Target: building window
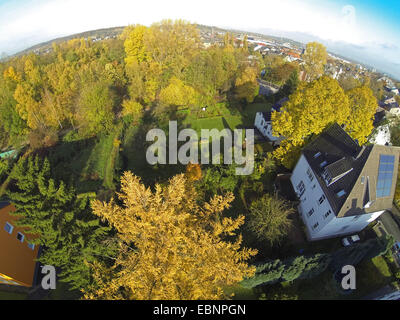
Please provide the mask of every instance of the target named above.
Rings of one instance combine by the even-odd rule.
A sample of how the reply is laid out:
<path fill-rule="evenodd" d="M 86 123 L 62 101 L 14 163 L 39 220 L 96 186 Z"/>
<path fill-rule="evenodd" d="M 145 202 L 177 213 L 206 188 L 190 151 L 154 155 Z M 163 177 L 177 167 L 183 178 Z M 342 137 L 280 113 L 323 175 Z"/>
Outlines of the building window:
<path fill-rule="evenodd" d="M 325 159 L 320 165 L 321 168 L 325 167 L 327 165 L 327 161 Z"/>
<path fill-rule="evenodd" d="M 28 247 L 32 250 L 34 250 L 35 246 L 35 244 L 29 243 L 28 242 Z"/>
<path fill-rule="evenodd" d="M 300 181 L 300 182 L 297 186 L 298 191 L 299 195 L 300 198 L 304 193 L 305 191 L 305 186 L 303 181 Z"/>
<path fill-rule="evenodd" d="M 14 227 L 9 223 L 7 221 L 4 228 L 7 233 L 12 234 Z"/>
<path fill-rule="evenodd" d="M 363 175 L 361 178 L 361 184 L 364 184 L 365 178 Z"/>
<path fill-rule="evenodd" d="M 332 181 L 332 179 L 330 175 L 326 169 L 325 169 L 323 173 L 321 175 L 325 181 L 328 186 Z"/>
<path fill-rule="evenodd" d="M 307 173 L 308 177 L 310 181 L 313 181 L 314 177 L 312 173 L 310 168 L 308 168 Z"/>
<path fill-rule="evenodd" d="M 321 154 L 321 152 L 317 152 L 314 156 L 314 158 L 316 158 L 320 156 Z"/>
<path fill-rule="evenodd" d="M 24 240 L 24 235 L 22 233 L 18 232 L 17 235 L 17 240 L 19 240 L 21 242 L 25 241 Z"/>
<path fill-rule="evenodd" d="M 310 218 L 311 216 L 314 212 L 314 209 L 312 208 L 307 214 Z"/>
<path fill-rule="evenodd" d="M 313 225 L 312 229 L 315 230 L 319 225 L 318 221 L 317 223 Z"/>
<path fill-rule="evenodd" d="M 332 212 L 330 209 L 325 213 L 324 218 L 327 218 Z"/>
<path fill-rule="evenodd" d="M 320 205 L 323 203 L 326 198 L 324 194 L 319 198 L 319 200 L 318 201 Z"/>

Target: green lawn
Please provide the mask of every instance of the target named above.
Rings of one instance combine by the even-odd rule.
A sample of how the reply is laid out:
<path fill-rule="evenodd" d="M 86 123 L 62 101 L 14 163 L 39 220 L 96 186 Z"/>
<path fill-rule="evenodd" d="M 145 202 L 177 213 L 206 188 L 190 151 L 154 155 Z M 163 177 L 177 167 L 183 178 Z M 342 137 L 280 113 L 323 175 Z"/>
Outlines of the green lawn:
<path fill-rule="evenodd" d="M 385 260 L 382 256 L 378 256 L 368 261 L 364 261 L 356 267 L 357 277 L 357 286 L 356 295 L 361 298 L 375 291 L 380 289 L 385 286 L 390 284 L 393 280 L 391 272 Z"/>
<path fill-rule="evenodd" d="M 89 177 L 100 178 L 103 182 L 103 186 L 108 189 L 113 189 L 114 187 L 113 180 L 114 176 L 115 162 L 117 157 L 119 153 L 119 145 L 113 143 L 118 139 L 120 134 L 121 128 L 116 128 L 112 134 L 106 136 L 102 136 L 99 141 L 94 147 L 84 168 L 83 169 L 82 173 L 84 177 Z"/>
<path fill-rule="evenodd" d="M 246 106 L 242 112 L 243 119 L 242 121 L 244 126 L 249 126 L 254 125 L 254 120 L 257 112 L 266 112 L 271 110 L 271 104 L 267 103 L 253 103 L 251 104 Z"/>
<path fill-rule="evenodd" d="M 150 166 L 146 160 L 146 134 L 155 124 L 146 122 L 139 125 L 129 125 L 123 130 L 122 123 L 118 124 L 111 134 L 84 140 L 74 141 L 66 141 L 50 150 L 49 159 L 56 173 L 56 177 L 61 180 L 74 183 L 78 193 L 95 192 L 101 189 L 114 189 L 117 178 L 123 171 L 129 170 L 142 177 L 144 181 L 151 183 L 158 179 L 162 181 L 184 170 L 184 166 L 177 165 L 163 166 Z M 177 113 L 181 119 L 178 123 L 179 127 L 191 127 L 200 135 L 202 129 L 216 129 L 221 130 L 225 128 L 233 129 L 253 126 L 255 113 L 259 111 L 267 111 L 271 107 L 266 103 L 254 103 L 249 105 L 241 112 L 236 108 L 230 107 L 225 103 L 221 103 L 206 110 L 179 110 Z M 120 146 L 114 143 L 117 139 L 121 140 Z"/>
<path fill-rule="evenodd" d="M 114 144 L 114 140 L 119 138 L 121 130 L 121 126 L 117 126 L 113 132 L 108 135 L 100 135 L 99 137 L 75 141 L 64 142 L 51 149 L 48 156 L 57 179 L 74 184 L 78 193 L 96 191 L 100 188 L 113 189 L 114 187 L 113 181 L 115 170 L 115 165 L 119 152 L 119 146 Z"/>
<path fill-rule="evenodd" d="M 270 104 L 266 103 L 253 103 L 246 106 L 241 112 L 234 108 L 228 108 L 225 104 L 221 103 L 213 108 L 210 108 L 205 111 L 192 111 L 184 110 L 179 113 L 184 117 L 183 124 L 192 128 L 199 133 L 201 129 L 216 129 L 220 130 L 227 128 L 233 129 L 243 127 L 253 126 L 256 113 L 260 111 L 264 112 L 270 110 L 271 108 Z"/>

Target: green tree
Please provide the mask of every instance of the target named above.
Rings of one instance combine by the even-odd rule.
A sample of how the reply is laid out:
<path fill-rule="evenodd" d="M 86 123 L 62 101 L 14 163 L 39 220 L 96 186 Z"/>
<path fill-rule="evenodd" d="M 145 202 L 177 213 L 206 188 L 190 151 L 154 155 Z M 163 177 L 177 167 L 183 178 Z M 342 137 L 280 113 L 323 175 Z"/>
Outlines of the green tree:
<path fill-rule="evenodd" d="M 293 281 L 297 279 L 309 279 L 317 276 L 326 270 L 332 261 L 332 257 L 328 254 L 314 254 L 316 255 L 304 256 L 298 256 L 293 258 L 289 258 L 283 261 L 279 260 L 270 260 L 265 263 L 257 265 L 255 274 L 253 277 L 247 278 L 240 282 L 240 285 L 246 288 L 253 288 L 260 285 L 274 284 L 274 283 L 286 281 Z"/>
<path fill-rule="evenodd" d="M 283 86 L 277 94 L 277 100 L 282 99 L 280 98 L 288 97 L 296 91 L 300 83 L 298 71 L 294 70 L 290 75 Z"/>
<path fill-rule="evenodd" d="M 100 132 L 106 132 L 110 130 L 114 119 L 113 108 L 114 101 L 113 100 L 112 94 L 107 83 L 105 82 L 100 82 L 96 83 L 90 83 L 85 86 L 81 92 L 78 103 L 77 122 L 81 127 L 80 130 L 83 136 L 93 136 Z"/>
<path fill-rule="evenodd" d="M 88 195 L 77 196 L 72 188 L 67 187 L 63 182 L 57 183 L 51 176 L 50 164 L 47 159 L 43 161 L 36 157 L 21 158 L 11 172 L 11 186 L 7 193 L 8 197 L 17 209 L 14 214 L 18 217 L 17 225 L 26 228 L 30 242 L 41 245 L 44 249 L 39 261 L 44 264 L 53 265 L 62 269 L 60 276 L 62 281 L 70 283 L 72 289 L 82 289 L 88 286 L 92 279 L 88 264 L 100 260 L 107 261 L 107 257 L 113 253 L 113 247 L 107 245 L 110 229 L 101 225 L 100 220 L 92 215 Z"/>
<path fill-rule="evenodd" d="M 245 288 L 253 288 L 259 285 L 268 284 L 273 284 L 280 281 L 285 268 L 285 265 L 278 259 L 276 260 L 272 260 L 262 264 L 258 264 L 256 267 L 256 271 L 254 276 L 250 278 L 247 278 L 240 282 L 240 285 Z"/>
<path fill-rule="evenodd" d="M 283 85 L 284 84 L 288 81 L 292 74 L 298 70 L 298 66 L 294 63 L 289 63 L 285 62 L 287 63 L 280 64 L 276 66 L 271 69 L 268 75 L 268 80 L 279 85 Z M 298 72 L 297 75 L 298 77 Z M 292 80 L 293 82 L 293 77 Z M 298 79 L 297 82 L 298 84 Z"/>
<path fill-rule="evenodd" d="M 22 119 L 16 108 L 17 102 L 14 98 L 14 94 L 17 84 L 17 76 L 15 73 L 14 69 L 10 67 L 8 70 L 4 71 L 4 77 L 0 77 L 0 122 L 3 128 L 8 134 L 12 138 L 16 138 L 25 134 L 26 134 L 27 128 L 26 121 Z"/>
<path fill-rule="evenodd" d="M 324 271 L 329 265 L 331 261 L 331 256 L 327 254 L 318 254 L 311 256 L 301 256 L 294 258 L 289 264 L 288 262 L 282 276 L 283 281 L 292 281 L 301 278 L 312 278 L 318 275 Z"/>
<path fill-rule="evenodd" d="M 286 236 L 292 225 L 292 221 L 289 217 L 294 211 L 294 209 L 276 195 L 265 194 L 263 197 L 253 202 L 252 203 L 249 210 L 248 223 L 249 229 L 256 235 L 259 240 L 268 242 L 271 246 L 282 241 L 282 239 Z"/>

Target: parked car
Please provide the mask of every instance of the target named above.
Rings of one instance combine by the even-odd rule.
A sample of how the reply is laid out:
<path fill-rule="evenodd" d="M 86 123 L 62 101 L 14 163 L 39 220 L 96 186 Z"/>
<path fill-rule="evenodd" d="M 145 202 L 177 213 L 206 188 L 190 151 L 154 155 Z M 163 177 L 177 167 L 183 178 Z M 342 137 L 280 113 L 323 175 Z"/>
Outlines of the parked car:
<path fill-rule="evenodd" d="M 346 247 L 351 245 L 359 241 L 360 241 L 360 239 L 358 235 L 351 235 L 353 236 L 349 236 L 342 239 L 342 245 Z"/>

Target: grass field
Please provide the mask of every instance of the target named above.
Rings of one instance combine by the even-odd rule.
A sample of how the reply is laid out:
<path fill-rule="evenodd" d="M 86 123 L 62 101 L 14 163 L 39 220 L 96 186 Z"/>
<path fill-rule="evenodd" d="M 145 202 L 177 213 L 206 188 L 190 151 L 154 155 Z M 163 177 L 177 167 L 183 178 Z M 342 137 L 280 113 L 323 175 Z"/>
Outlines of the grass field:
<path fill-rule="evenodd" d="M 365 261 L 356 267 L 357 275 L 357 294 L 360 298 L 389 284 L 393 281 L 392 274 L 385 260 L 382 256 L 378 256 L 368 261 Z"/>
<path fill-rule="evenodd" d="M 104 135 L 94 138 L 68 142 L 64 142 L 50 150 L 48 156 L 57 179 L 74 184 L 78 193 L 82 193 L 95 191 L 102 187 L 108 189 L 114 189 L 114 184 L 113 182 L 115 170 L 115 165 L 119 152 L 119 146 L 114 144 L 114 141 L 119 138 L 122 127 L 121 125 L 115 128 L 113 132 L 108 135 Z"/>
<path fill-rule="evenodd" d="M 184 170 L 183 165 L 155 166 L 149 165 L 146 160 L 146 149 L 148 145 L 145 140 L 151 124 L 128 125 L 124 128 L 120 122 L 110 134 L 84 140 L 74 141 L 66 141 L 50 150 L 48 155 L 57 178 L 66 182 L 74 183 L 78 193 L 97 191 L 101 189 L 114 190 L 119 177 L 126 169 L 142 177 L 144 181 L 151 183 L 158 179 L 162 181 Z M 194 128 L 200 137 L 201 129 L 216 129 L 221 130 L 225 128 L 231 129 L 249 127 L 253 126 L 256 112 L 269 110 L 270 106 L 266 103 L 254 103 L 247 106 L 241 111 L 224 103 L 220 103 L 214 107 L 210 107 L 205 111 L 178 110 L 181 120 L 177 122 L 179 127 Z M 115 143 L 121 140 L 121 144 Z"/>
<path fill-rule="evenodd" d="M 230 108 L 223 104 L 216 105 L 218 112 L 213 111 L 208 114 L 206 112 L 205 114 L 193 112 L 193 113 L 186 110 L 182 112 L 185 116 L 183 124 L 192 128 L 199 133 L 201 129 L 216 129 L 221 130 L 225 128 L 231 129 L 249 127 L 253 126 L 256 113 L 260 111 L 269 111 L 271 107 L 266 103 L 254 103 L 247 106 L 240 112 L 239 110 Z"/>
<path fill-rule="evenodd" d="M 250 126 L 254 125 L 254 120 L 257 112 L 267 112 L 271 110 L 271 105 L 268 103 L 254 103 L 245 107 L 243 111 L 241 112 L 242 114 L 242 124 L 245 126 Z"/>

